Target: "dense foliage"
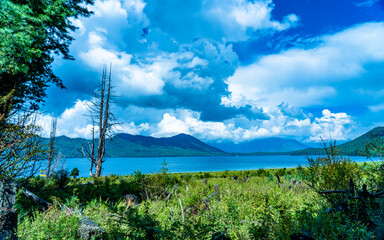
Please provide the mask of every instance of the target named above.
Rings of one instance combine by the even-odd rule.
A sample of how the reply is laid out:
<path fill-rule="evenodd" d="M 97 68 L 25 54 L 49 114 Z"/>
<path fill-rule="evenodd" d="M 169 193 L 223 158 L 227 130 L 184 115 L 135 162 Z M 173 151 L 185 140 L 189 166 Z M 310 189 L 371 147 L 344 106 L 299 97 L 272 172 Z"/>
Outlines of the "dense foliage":
<path fill-rule="evenodd" d="M 304 234 L 319 239 L 374 239 L 384 224 L 382 220 L 384 215 L 383 211 L 372 211 L 370 217 L 377 227 L 373 229 L 358 219 L 356 214 L 348 214 L 344 211 L 327 211 L 333 206 L 331 202 L 317 193 L 318 189 L 344 188 L 337 184 L 327 187 L 327 182 L 321 182 L 313 189 L 308 186 L 311 181 L 311 167 L 317 167 L 310 163 L 310 168 L 305 168 L 266 170 L 262 169 L 251 171 L 230 172 L 169 174 L 165 164 L 158 174 L 143 174 L 139 171 L 130 176 L 111 176 L 107 177 L 70 179 L 69 174 L 60 176 L 66 184 L 62 186 L 56 181 L 43 178 L 33 178 L 26 187 L 49 201 L 65 203 L 68 208 L 75 209 L 99 224 L 106 232 L 106 239 L 210 239 L 214 237 L 223 237 L 218 239 L 290 239 L 291 235 Z M 32 204 L 20 194 L 16 203 L 20 214 L 18 232 L 20 239 L 52 239 L 60 239 L 64 234 L 71 239 L 78 239 L 76 232 L 79 226 L 78 214 L 71 214 L 59 205 L 43 212 L 38 205 Z M 343 160 L 327 164 L 324 159 L 323 173 L 336 174 L 350 167 L 337 166 L 342 169 L 333 173 L 334 165 L 348 165 L 362 177 L 356 182 L 358 189 L 362 182 L 368 183 L 375 177 L 370 175 L 371 170 L 381 164 L 369 164 L 351 165 Z M 132 194 L 138 197 L 138 205 L 126 206 L 124 195 Z M 376 203 L 382 208 L 383 203 L 379 198 Z M 220 188 L 218 193 L 215 184 Z M 63 233 L 60 229 L 67 229 Z M 348 202 L 353 206 L 354 202 Z"/>
<path fill-rule="evenodd" d="M 38 135 L 39 128 L 34 125 L 33 117 L 28 113 L 20 114 L 17 116 L 11 117 L 0 113 L 0 181 L 13 179 L 17 177 L 32 175 L 38 170 L 40 162 L 45 156 L 46 152 L 41 142 L 41 139 Z M 6 103 L 12 95 L 13 91 L 8 94 L 0 98 L 0 108 L 5 108 L 7 104 Z"/>
<path fill-rule="evenodd" d="M 69 34 L 76 29 L 71 20 L 80 16 L 88 16 L 92 13 L 86 8 L 86 4 L 93 4 L 93 0 L 1 0 L 0 5 L 0 127 L 0 180 L 8 180 L 20 176 L 26 176 L 28 170 L 30 175 L 38 169 L 37 162 L 42 159 L 44 154 L 47 153 L 38 136 L 40 130 L 34 124 L 33 110 L 38 109 L 46 94 L 45 90 L 52 83 L 63 88 L 61 80 L 53 73 L 51 64 L 54 60 L 53 54 L 60 54 L 66 59 L 72 59 L 69 53 L 69 46 L 73 38 Z"/>
<path fill-rule="evenodd" d="M 66 59 L 73 59 L 69 53 L 69 46 L 73 38 L 70 34 L 76 28 L 71 21 L 72 18 L 76 18 L 80 16 L 88 16 L 91 14 L 83 4 L 92 4 L 94 0 L 1 0 L 0 6 L 0 97 L 3 97 L 14 91 L 11 101 L 6 104 L 14 109 L 25 108 L 37 109 L 39 102 L 43 101 L 47 86 L 52 83 L 60 87 L 63 87 L 62 81 L 53 73 L 51 65 L 54 60 L 52 53 L 60 54 Z M 0 108 L 0 115 L 5 113 L 10 109 L 6 108 Z"/>

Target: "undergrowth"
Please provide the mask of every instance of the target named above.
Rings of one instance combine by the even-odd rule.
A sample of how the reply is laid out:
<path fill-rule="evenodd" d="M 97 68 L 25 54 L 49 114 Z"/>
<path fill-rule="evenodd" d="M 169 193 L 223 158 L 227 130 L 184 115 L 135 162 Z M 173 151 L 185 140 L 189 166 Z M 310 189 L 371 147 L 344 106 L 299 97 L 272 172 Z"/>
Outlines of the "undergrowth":
<path fill-rule="evenodd" d="M 341 197 L 323 197 L 317 193 L 323 190 L 345 189 L 351 177 L 359 188 L 362 182 L 374 182 L 382 167 L 370 164 L 356 164 L 334 151 L 320 158 L 309 159 L 309 168 L 299 167 L 292 169 L 262 169 L 251 171 L 229 171 L 210 173 L 192 173 L 168 174 L 165 164 L 157 174 L 144 174 L 139 171 L 130 176 L 113 176 L 94 178 L 78 178 L 72 179 L 62 174 L 57 176 L 67 179 L 48 179 L 38 177 L 30 179 L 26 187 L 48 201 L 63 203 L 69 208 L 75 210 L 76 214 L 71 214 L 58 204 L 45 211 L 18 193 L 16 206 L 19 212 L 19 222 L 18 233 L 19 239 L 78 239 L 77 232 L 79 225 L 79 216 L 87 216 L 106 230 L 105 239 L 289 239 L 292 234 L 306 234 L 316 239 L 373 239 L 383 225 L 383 213 L 371 211 L 370 216 L 377 225 L 377 229 L 372 229 L 358 219 L 342 211 L 328 211 L 337 201 L 341 201 Z M 124 196 L 130 194 L 137 196 L 137 203 L 127 208 Z M 372 168 L 379 169 L 374 175 L 369 174 Z M 378 190 L 379 183 L 369 190 Z M 279 184 L 277 176 L 281 179 Z"/>

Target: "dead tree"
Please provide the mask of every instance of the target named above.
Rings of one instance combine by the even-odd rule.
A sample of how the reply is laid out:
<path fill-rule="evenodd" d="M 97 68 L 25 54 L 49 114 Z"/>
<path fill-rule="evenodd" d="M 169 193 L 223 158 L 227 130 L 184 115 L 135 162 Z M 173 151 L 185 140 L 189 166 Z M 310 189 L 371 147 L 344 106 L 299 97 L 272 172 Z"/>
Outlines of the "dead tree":
<path fill-rule="evenodd" d="M 356 192 L 355 187 L 356 187 L 351 178 L 348 190 L 342 190 L 322 191 L 318 194 L 344 194 L 346 200 L 340 204 L 336 209 L 329 209 L 326 211 L 330 213 L 337 210 L 342 211 L 349 212 L 349 200 L 355 200 L 357 205 L 354 205 L 357 207 L 359 220 L 367 224 L 369 228 L 373 228 L 377 226 L 370 218 L 369 213 L 370 209 L 373 209 L 377 207 L 374 200 L 378 198 L 384 198 L 384 190 L 376 193 L 372 193 L 368 192 L 366 184 L 363 184 L 361 191 Z"/>
<path fill-rule="evenodd" d="M 52 120 L 50 134 L 49 151 L 47 171 L 47 178 L 50 178 L 51 174 L 53 159 L 54 161 L 55 151 L 54 147 L 55 143 L 55 139 L 57 122 L 57 118 L 53 116 Z"/>
<path fill-rule="evenodd" d="M 83 144 L 81 148 L 81 152 L 83 156 L 89 160 L 90 160 L 91 164 L 89 172 L 90 176 L 93 176 L 93 167 L 96 163 L 95 152 L 95 121 L 93 116 L 91 112 L 90 118 L 91 117 L 92 124 L 91 135 L 92 133 L 92 138 L 90 143 L 88 142 Z"/>
<path fill-rule="evenodd" d="M 91 103 L 89 107 L 90 114 L 92 119 L 94 115 L 98 126 L 98 143 L 95 155 L 95 121 L 92 120 L 94 126 L 92 136 L 92 143 L 88 146 L 88 150 L 83 149 L 85 157 L 91 160 L 90 176 L 94 175 L 97 177 L 101 175 L 102 169 L 102 165 L 105 160 L 104 156 L 105 156 L 106 143 L 112 131 L 113 126 L 116 124 L 114 115 L 111 111 L 112 98 L 111 71 L 111 65 L 108 74 L 107 72 L 107 68 L 108 67 L 104 66 L 102 74 L 101 83 L 98 91 L 96 91 L 94 100 Z M 95 165 L 95 172 L 96 173 L 92 174 L 93 165 Z"/>
<path fill-rule="evenodd" d="M 42 139 L 38 135 L 39 128 L 35 125 L 35 117 L 32 116 L 32 113 L 26 113 L 21 116 L 8 119 L 0 132 L 0 180 L 11 180 L 22 176 L 25 177 L 33 176 L 39 169 L 37 163 L 41 163 L 43 159 L 46 159 L 46 150 L 41 143 Z"/>

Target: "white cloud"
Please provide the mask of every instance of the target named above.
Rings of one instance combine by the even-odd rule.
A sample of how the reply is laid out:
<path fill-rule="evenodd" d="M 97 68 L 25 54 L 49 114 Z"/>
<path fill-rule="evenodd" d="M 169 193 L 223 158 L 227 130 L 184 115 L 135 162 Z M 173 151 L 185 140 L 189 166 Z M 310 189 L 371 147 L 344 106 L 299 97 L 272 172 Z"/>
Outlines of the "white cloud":
<path fill-rule="evenodd" d="M 185 122 L 173 116 L 171 116 L 167 113 L 163 115 L 163 119 L 158 125 L 159 131 L 158 131 L 153 135 L 156 136 L 172 136 L 181 133 L 190 134 L 189 129 L 189 128 Z"/>
<path fill-rule="evenodd" d="M 345 84 L 341 87 L 336 83 L 353 80 L 362 76 L 365 72 L 365 65 L 376 62 L 384 62 L 384 45 L 381 43 L 384 38 L 384 23 L 368 23 L 359 25 L 338 33 L 321 37 L 322 44 L 314 48 L 308 49 L 290 49 L 277 54 L 269 55 L 262 57 L 252 64 L 238 68 L 233 75 L 227 81 L 233 105 L 241 105 L 258 102 L 263 104 L 263 106 L 274 106 L 283 101 L 291 105 L 302 107 L 313 105 L 317 105 L 324 104 L 324 99 L 331 97 L 354 97 L 337 95 L 349 86 Z"/>
<path fill-rule="evenodd" d="M 207 89 L 214 81 L 213 79 L 209 77 L 203 78 L 199 76 L 195 73 L 194 72 L 190 72 L 180 79 L 178 78 L 173 81 L 174 86 L 175 86 L 178 88 L 193 88 L 201 90 L 202 89 Z"/>
<path fill-rule="evenodd" d="M 158 95 L 163 93 L 163 88 L 166 82 L 172 83 L 176 88 L 192 88 L 200 90 L 208 88 L 214 81 L 211 77 L 203 77 L 199 75 L 199 68 L 207 68 L 208 60 L 200 58 L 193 51 L 186 51 L 182 49 L 178 52 L 172 53 L 161 52 L 154 56 L 148 56 L 145 58 L 134 56 L 123 51 L 110 50 L 106 48 L 108 37 L 107 31 L 96 31 L 88 33 L 89 51 L 80 52 L 80 58 L 87 64 L 96 70 L 100 71 L 105 64 L 112 63 L 112 75 L 116 93 L 127 98 L 135 98 L 141 96 Z M 233 57 L 232 45 L 226 46 L 221 44 L 216 47 L 208 42 L 205 44 L 210 44 L 212 53 L 212 57 L 216 62 L 225 61 L 236 61 L 237 57 Z M 182 76 L 181 71 L 184 72 Z"/>
<path fill-rule="evenodd" d="M 115 129 L 115 133 L 126 133 L 134 135 L 139 135 L 148 130 L 149 129 L 149 125 L 148 123 L 144 123 L 137 125 L 133 122 L 129 123 L 125 123 L 117 125 Z"/>
<path fill-rule="evenodd" d="M 174 112 L 165 113 L 161 121 L 150 126 L 150 131 L 154 137 L 169 137 L 181 133 L 190 134 L 204 141 L 214 141 L 231 140 L 235 142 L 241 142 L 259 138 L 278 136 L 280 137 L 295 138 L 301 141 L 319 142 L 321 139 L 328 140 L 345 140 L 350 138 L 352 129 L 353 122 L 350 116 L 345 113 L 333 113 L 326 109 L 322 110 L 322 116 L 317 118 L 310 117 L 300 120 L 293 117 L 282 114 L 278 108 L 273 108 L 268 113 L 272 119 L 263 121 L 255 120 L 248 120 L 244 118 L 232 119 L 223 122 L 201 121 L 198 114 L 188 111 L 184 111 L 182 115 Z"/>
<path fill-rule="evenodd" d="M 382 104 L 372 105 L 367 107 L 373 112 L 377 112 L 382 111 L 384 110 L 384 103 L 380 103 Z"/>
<path fill-rule="evenodd" d="M 64 135 L 70 137 L 77 137 L 90 138 L 91 131 L 90 131 L 92 127 L 89 123 L 87 115 L 89 114 L 87 107 L 91 102 L 84 100 L 77 100 L 73 107 L 67 109 L 59 116 L 57 116 L 57 123 L 56 136 Z M 38 114 L 36 124 L 42 128 L 42 136 L 49 137 L 51 125 L 51 121 L 54 116 L 47 114 Z"/>
<path fill-rule="evenodd" d="M 282 22 L 277 21 L 272 19 L 271 13 L 274 7 L 272 0 L 254 0 L 256 1 L 240 0 L 235 1 L 229 0 L 222 0 L 218 1 L 213 1 L 210 6 L 207 7 L 207 15 L 211 20 L 213 22 L 219 22 L 226 37 L 230 40 L 244 40 L 248 38 L 247 30 L 251 30 L 252 31 L 263 30 L 282 31 L 295 26 L 299 20 L 298 16 L 294 14 L 290 14 L 284 17 Z"/>
<path fill-rule="evenodd" d="M 125 0 L 123 3 L 124 8 L 127 9 L 129 13 L 134 13 L 134 14 L 138 20 L 144 22 L 146 26 L 147 25 L 149 24 L 149 21 L 144 12 L 144 7 L 145 9 L 146 4 L 144 1 L 140 0 Z"/>
<path fill-rule="evenodd" d="M 320 118 L 316 118 L 314 122 L 312 123 L 311 127 L 311 131 L 312 135 L 310 138 L 311 141 L 319 141 L 322 139 L 326 140 L 330 139 L 335 140 L 347 140 L 352 129 L 348 127 L 352 122 L 351 117 L 345 113 L 333 113 L 326 109 L 322 111 L 323 116 Z"/>
<path fill-rule="evenodd" d="M 144 12 L 144 10 L 146 3 L 141 0 L 127 0 L 123 1 L 117 0 L 96 0 L 94 5 L 88 8 L 95 13 L 94 16 L 95 18 L 104 19 L 119 19 L 127 21 L 128 24 L 135 24 L 139 22 L 145 23 L 143 24 L 148 26 L 149 22 L 147 17 Z"/>
<path fill-rule="evenodd" d="M 209 62 L 207 60 L 199 58 L 200 57 L 194 56 L 196 57 L 193 57 L 192 61 L 189 61 L 185 66 L 188 68 L 194 68 L 198 66 L 206 67 L 207 66 Z"/>
<path fill-rule="evenodd" d="M 88 40 L 91 47 L 87 52 L 80 52 L 80 58 L 94 69 L 100 71 L 105 64 L 112 64 L 112 71 L 113 83 L 116 87 L 117 95 L 123 95 L 133 97 L 156 94 L 161 94 L 164 84 L 164 80 L 168 75 L 168 74 L 174 67 L 174 63 L 170 61 L 159 59 L 159 61 L 155 61 L 151 64 L 131 64 L 132 57 L 133 56 L 123 51 L 119 52 L 118 51 L 108 50 L 104 48 L 105 37 L 99 33 L 91 32 Z"/>
<path fill-rule="evenodd" d="M 248 28 L 252 28 L 253 30 L 257 30 L 265 28 L 271 28 L 280 31 L 284 30 L 290 27 L 298 21 L 298 16 L 291 14 L 285 17 L 283 22 L 281 24 L 280 22 L 271 20 L 271 13 L 273 9 L 273 4 L 271 0 L 265 1 L 261 1 L 249 2 L 244 0 L 242 1 L 238 1 L 236 5 L 232 9 L 229 14 L 230 18 L 236 21 L 239 26 L 245 30 Z"/>
<path fill-rule="evenodd" d="M 80 35 L 84 35 L 86 31 L 86 29 L 83 23 L 80 19 L 71 19 L 72 24 L 76 27 L 77 27 Z"/>
<path fill-rule="evenodd" d="M 268 129 L 263 127 L 261 121 L 254 121 L 244 120 L 251 123 L 255 126 L 248 128 L 239 127 L 235 120 L 231 120 L 223 122 L 203 121 L 199 120 L 199 114 L 193 114 L 193 112 L 187 111 L 182 115 L 176 116 L 169 113 L 164 114 L 162 119 L 152 130 L 152 136 L 159 137 L 169 137 L 180 133 L 184 133 L 192 135 L 204 141 L 214 141 L 227 140 L 229 139 L 235 142 L 240 142 L 257 138 L 270 136 L 278 134 L 280 130 L 276 128 Z"/>
<path fill-rule="evenodd" d="M 199 113 L 184 109 L 173 110 L 169 109 L 164 113 L 162 118 L 151 123 L 148 122 L 138 123 L 133 122 L 120 124 L 114 129 L 116 133 L 127 133 L 137 135 L 150 135 L 156 137 L 168 137 L 183 133 L 192 135 L 204 141 L 214 141 L 231 140 L 235 142 L 241 142 L 258 138 L 277 136 L 281 137 L 294 138 L 303 141 L 314 141 L 318 142 L 322 139 L 327 140 L 345 140 L 350 138 L 352 129 L 353 122 L 350 116 L 345 113 L 333 113 L 326 109 L 322 110 L 322 116 L 317 118 L 310 117 L 300 120 L 284 114 L 277 108 L 270 108 L 268 113 L 271 117 L 270 120 L 261 121 L 259 120 L 249 120 L 243 117 L 227 120 L 223 122 L 205 121 L 201 121 Z M 73 107 L 66 109 L 61 115 L 57 117 L 57 131 L 56 136 L 65 135 L 74 138 L 78 137 L 90 139 L 92 126 L 89 121 L 87 106 L 91 102 L 78 100 Z M 37 118 L 37 125 L 42 126 L 42 136 L 49 137 L 52 116 L 40 114 Z M 127 108 L 125 115 L 129 115 L 135 112 L 145 111 L 145 109 Z M 118 118 L 124 120 L 118 112 Z"/>
<path fill-rule="evenodd" d="M 94 12 L 94 16 L 98 18 L 104 18 L 106 17 L 111 18 L 115 18 L 122 17 L 126 18 L 128 14 L 126 9 L 124 9 L 119 0 L 107 0 L 103 1 L 101 0 L 97 0 L 93 6 L 89 6 L 89 9 Z"/>
<path fill-rule="evenodd" d="M 99 47 L 105 42 L 106 38 L 100 34 L 99 34 L 95 32 L 90 32 L 88 36 L 88 43 L 93 47 L 97 47 L 95 48 Z"/>

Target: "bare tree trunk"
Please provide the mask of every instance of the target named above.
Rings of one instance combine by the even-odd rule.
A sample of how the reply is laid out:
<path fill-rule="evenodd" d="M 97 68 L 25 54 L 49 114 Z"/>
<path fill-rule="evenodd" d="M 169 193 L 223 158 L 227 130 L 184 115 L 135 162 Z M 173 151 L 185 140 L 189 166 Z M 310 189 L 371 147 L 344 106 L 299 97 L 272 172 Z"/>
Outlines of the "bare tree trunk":
<path fill-rule="evenodd" d="M 94 175 L 93 172 L 93 166 L 96 165 L 95 152 L 95 122 L 92 112 L 90 116 L 91 117 L 92 123 L 92 127 L 91 131 L 92 135 L 91 143 L 84 143 L 80 149 L 78 150 L 82 153 L 83 157 L 87 158 L 91 163 L 89 173 L 91 177 Z M 81 148 L 81 152 L 80 150 Z"/>
<path fill-rule="evenodd" d="M 102 168 L 102 164 L 105 160 L 104 159 L 106 144 L 108 138 L 112 128 L 116 123 L 114 123 L 115 119 L 113 113 L 110 111 L 112 95 L 111 93 L 112 89 L 111 80 L 111 65 L 109 70 L 109 74 L 107 76 L 107 68 L 105 65 L 103 69 L 100 87 L 95 93 L 95 98 L 88 107 L 90 112 L 90 116 L 92 121 L 92 142 L 87 144 L 83 144 L 81 151 L 84 157 L 85 157 L 91 161 L 90 172 L 90 176 L 101 176 Z M 96 119 L 99 133 L 98 134 L 98 142 L 97 149 L 95 154 L 95 117 Z M 95 165 L 95 172 L 93 175 L 93 168 Z"/>
<path fill-rule="evenodd" d="M 110 124 L 111 116 L 110 110 L 111 88 L 112 90 L 111 81 L 111 65 L 108 78 L 107 80 L 107 71 L 105 66 L 103 72 L 102 79 L 102 83 L 100 95 L 99 122 L 99 142 L 98 146 L 97 153 L 96 167 L 95 176 L 100 176 L 102 169 L 102 164 L 104 161 L 105 147 L 106 143 L 107 133 L 110 129 L 112 125 Z"/>
<path fill-rule="evenodd" d="M 97 177 L 101 175 L 102 166 L 103 154 L 103 149 L 105 148 L 104 143 L 105 143 L 104 128 L 103 129 L 104 124 L 103 124 L 105 116 L 104 115 L 104 108 L 106 81 L 106 67 L 103 68 L 101 87 L 100 94 L 100 100 L 99 105 L 100 103 L 99 112 L 99 139 L 97 151 L 96 169 L 95 174 Z"/>
<path fill-rule="evenodd" d="M 56 130 L 57 123 L 57 119 L 55 116 L 53 119 L 52 117 L 52 122 L 50 134 L 49 151 L 48 163 L 47 172 L 47 178 L 50 178 L 51 174 L 51 169 L 54 156 L 55 151 L 54 149 Z"/>
<path fill-rule="evenodd" d="M 93 171 L 93 167 L 96 163 L 95 162 L 95 123 L 93 117 L 94 116 L 90 116 L 92 117 L 92 142 L 90 147 L 91 149 L 90 159 L 91 161 L 90 174 L 90 176 L 93 176 L 92 169 Z"/>

